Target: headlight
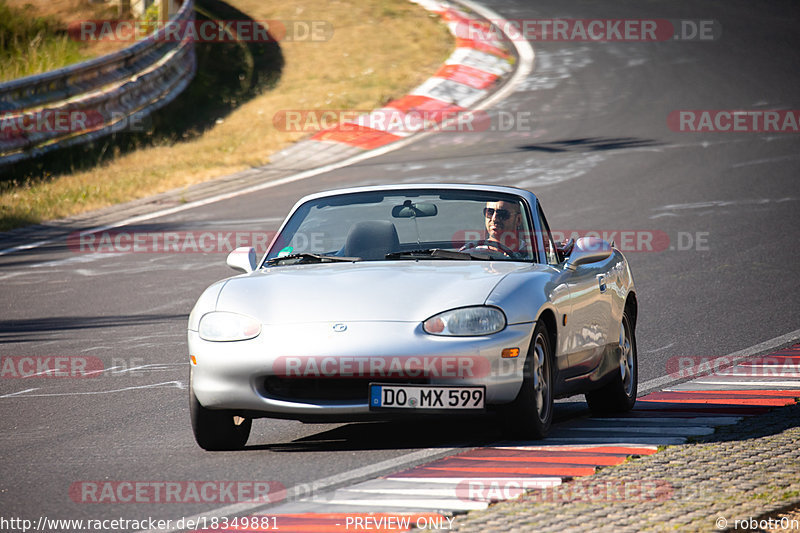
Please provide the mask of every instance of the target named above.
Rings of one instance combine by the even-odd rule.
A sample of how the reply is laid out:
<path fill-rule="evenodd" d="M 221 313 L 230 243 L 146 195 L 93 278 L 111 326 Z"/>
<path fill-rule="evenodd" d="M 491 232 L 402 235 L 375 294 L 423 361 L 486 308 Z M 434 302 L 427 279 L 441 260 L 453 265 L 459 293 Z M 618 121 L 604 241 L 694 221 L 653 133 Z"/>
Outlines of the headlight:
<path fill-rule="evenodd" d="M 448 336 L 467 336 L 486 335 L 498 332 L 504 329 L 506 325 L 505 315 L 498 308 L 483 306 L 451 310 L 436 315 L 423 322 L 423 330 L 430 334 Z"/>
<path fill-rule="evenodd" d="M 201 318 L 199 326 L 199 334 L 202 339 L 210 341 L 234 341 L 251 339 L 259 335 L 261 331 L 261 326 L 260 322 L 250 317 L 236 313 L 226 312 L 211 312 L 206 314 Z"/>

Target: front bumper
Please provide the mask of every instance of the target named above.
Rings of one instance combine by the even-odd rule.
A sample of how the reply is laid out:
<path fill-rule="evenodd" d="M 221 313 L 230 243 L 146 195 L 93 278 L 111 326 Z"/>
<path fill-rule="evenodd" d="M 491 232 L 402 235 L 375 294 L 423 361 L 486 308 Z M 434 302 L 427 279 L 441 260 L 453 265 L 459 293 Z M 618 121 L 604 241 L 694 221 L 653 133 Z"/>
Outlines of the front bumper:
<path fill-rule="evenodd" d="M 201 339 L 196 331 L 188 331 L 189 351 L 196 361 L 192 366 L 192 389 L 200 404 L 209 409 L 228 409 L 246 412 L 251 416 L 305 419 L 385 418 L 386 414 L 370 411 L 368 389 L 359 397 L 325 397 L 325 387 L 347 389 L 371 382 L 425 383 L 447 385 L 485 385 L 487 405 L 508 403 L 514 400 L 522 383 L 523 367 L 533 328 L 533 323 L 509 325 L 500 333 L 477 337 L 443 337 L 426 334 L 418 322 L 364 322 L 349 322 L 345 331 L 335 332 L 332 323 L 316 323 L 264 326 L 260 335 L 252 340 L 231 342 L 211 342 Z M 506 359 L 500 356 L 505 348 L 519 348 L 519 357 Z"/>

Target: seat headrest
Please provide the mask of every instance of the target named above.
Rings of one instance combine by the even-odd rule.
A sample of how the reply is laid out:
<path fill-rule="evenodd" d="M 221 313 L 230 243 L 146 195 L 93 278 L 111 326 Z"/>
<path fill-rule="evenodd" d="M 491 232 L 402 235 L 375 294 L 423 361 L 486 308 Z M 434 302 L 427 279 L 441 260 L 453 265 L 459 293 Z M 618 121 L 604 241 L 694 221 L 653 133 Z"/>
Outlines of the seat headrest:
<path fill-rule="evenodd" d="M 399 250 L 399 240 L 396 228 L 391 221 L 376 220 L 358 222 L 351 227 L 346 238 L 344 254 L 350 257 L 360 257 L 365 260 L 383 260 L 388 253 Z"/>

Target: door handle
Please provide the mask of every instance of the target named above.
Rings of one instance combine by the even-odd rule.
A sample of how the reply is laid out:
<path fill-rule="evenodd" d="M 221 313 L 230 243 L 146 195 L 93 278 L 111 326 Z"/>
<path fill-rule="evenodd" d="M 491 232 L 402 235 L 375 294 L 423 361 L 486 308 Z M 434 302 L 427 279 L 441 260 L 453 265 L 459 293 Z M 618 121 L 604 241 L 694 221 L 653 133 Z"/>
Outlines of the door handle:
<path fill-rule="evenodd" d="M 603 274 L 598 274 L 597 276 L 600 292 L 603 293 L 606 291 L 607 287 L 606 280 L 606 276 Z"/>

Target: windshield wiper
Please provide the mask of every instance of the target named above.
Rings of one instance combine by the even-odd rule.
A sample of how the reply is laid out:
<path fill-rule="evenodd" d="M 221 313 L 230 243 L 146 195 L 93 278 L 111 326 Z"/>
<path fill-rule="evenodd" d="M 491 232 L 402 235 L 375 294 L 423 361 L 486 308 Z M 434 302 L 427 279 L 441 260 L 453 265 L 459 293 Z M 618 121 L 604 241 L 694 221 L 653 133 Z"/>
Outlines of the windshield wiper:
<path fill-rule="evenodd" d="M 476 251 L 455 251 L 436 248 L 423 249 L 394 252 L 385 255 L 385 259 L 412 258 L 430 258 L 459 260 L 492 260 L 491 256 L 487 253 Z"/>
<path fill-rule="evenodd" d="M 291 261 L 291 264 L 308 263 L 342 262 L 353 262 L 362 260 L 358 257 L 350 257 L 336 256 L 302 252 L 304 253 L 296 253 L 278 257 L 267 260 L 266 265 L 275 265 L 287 261 Z"/>

